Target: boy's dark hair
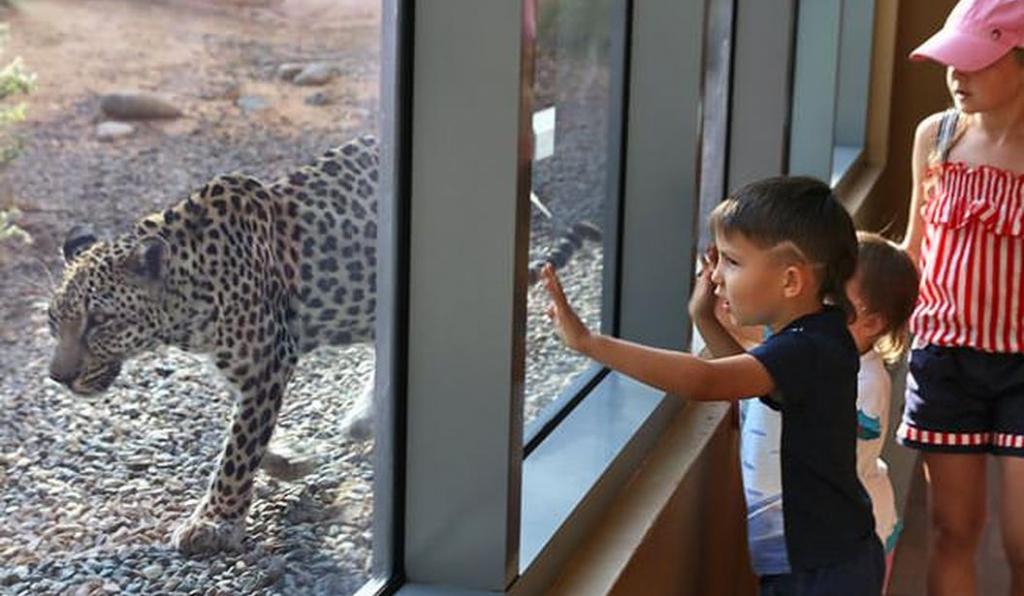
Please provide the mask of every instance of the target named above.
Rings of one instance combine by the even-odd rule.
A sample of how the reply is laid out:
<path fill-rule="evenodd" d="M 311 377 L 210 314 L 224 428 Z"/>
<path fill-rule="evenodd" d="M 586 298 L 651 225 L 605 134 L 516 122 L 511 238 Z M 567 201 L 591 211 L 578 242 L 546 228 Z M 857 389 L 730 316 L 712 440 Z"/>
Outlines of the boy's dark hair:
<path fill-rule="evenodd" d="M 876 349 L 888 363 L 893 363 L 901 357 L 907 346 L 909 320 L 913 312 L 918 296 L 918 272 L 910 256 L 894 244 L 877 234 L 860 231 L 857 235 L 859 248 L 857 271 L 857 284 L 867 312 L 879 314 L 885 322 L 885 327 L 876 345 Z"/>
<path fill-rule="evenodd" d="M 789 242 L 796 251 L 795 257 L 815 266 L 819 271 L 819 298 L 842 308 L 851 317 L 853 310 L 845 291 L 845 284 L 854 274 L 858 250 L 854 226 L 850 216 L 834 196 L 830 187 L 821 181 L 807 177 L 773 177 L 746 185 L 727 198 L 714 209 L 710 218 L 711 231 L 716 235 L 738 233 L 759 247 L 767 249 Z"/>

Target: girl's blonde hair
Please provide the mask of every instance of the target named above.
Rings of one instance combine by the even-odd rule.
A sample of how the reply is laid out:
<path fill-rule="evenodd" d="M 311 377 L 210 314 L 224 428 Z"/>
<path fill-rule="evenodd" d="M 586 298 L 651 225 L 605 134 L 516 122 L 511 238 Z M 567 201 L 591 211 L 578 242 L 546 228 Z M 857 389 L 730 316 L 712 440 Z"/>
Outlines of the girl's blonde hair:
<path fill-rule="evenodd" d="M 858 257 L 856 278 L 861 297 L 868 312 L 880 315 L 886 324 L 875 343 L 875 348 L 887 363 L 897 362 L 906 350 L 909 338 L 909 320 L 913 312 L 918 296 L 918 272 L 910 256 L 893 243 L 877 234 L 866 232 L 858 232 Z"/>

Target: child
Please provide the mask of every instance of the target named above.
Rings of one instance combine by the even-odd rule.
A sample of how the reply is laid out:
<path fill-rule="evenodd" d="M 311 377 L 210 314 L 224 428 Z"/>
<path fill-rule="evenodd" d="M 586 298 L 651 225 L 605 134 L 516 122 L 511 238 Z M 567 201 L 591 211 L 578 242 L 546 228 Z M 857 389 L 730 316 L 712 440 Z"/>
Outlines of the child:
<path fill-rule="evenodd" d="M 956 5 L 942 29 L 911 54 L 914 59 L 930 59 L 944 65 L 954 109 L 928 117 L 918 126 L 913 149 L 914 184 L 905 248 L 916 258 L 921 272 L 920 296 L 910 324 L 914 337 L 903 422 L 897 434 L 901 443 L 924 452 L 931 524 L 928 575 L 929 594 L 968 596 L 976 593 L 975 555 L 986 519 L 986 453 L 996 454 L 1001 470 L 999 489 L 1004 504 L 1024 502 L 1024 269 L 1024 177 L 1024 2 L 1017 0 L 963 0 Z M 1019 507 L 1007 505 L 1001 510 L 1002 537 L 1014 593 L 1024 593 L 1024 518 Z"/>
<path fill-rule="evenodd" d="M 847 284 L 847 292 L 857 317 L 847 326 L 861 355 L 857 383 L 857 412 L 858 420 L 857 465 L 858 477 L 871 498 L 877 533 L 884 546 L 886 554 L 886 586 L 892 566 L 892 556 L 900 528 L 886 465 L 880 456 L 887 433 L 891 385 L 882 361 L 895 362 L 905 350 L 908 320 L 916 302 L 918 277 L 914 264 L 899 248 L 876 234 L 860 232 L 858 236 L 858 263 L 855 275 Z M 742 402 L 740 416 L 740 447 L 741 469 L 748 513 L 748 539 L 752 563 L 756 570 L 770 567 L 780 551 L 777 546 L 783 538 L 781 476 L 778 464 L 782 421 L 779 413 L 753 400 Z M 722 312 L 720 300 L 715 303 L 715 320 L 702 316 L 700 301 L 694 299 L 690 313 L 704 334 L 710 325 L 721 325 L 747 350 L 760 343 L 760 327 L 735 327 Z"/>
<path fill-rule="evenodd" d="M 760 580 L 762 594 L 880 594 L 884 568 L 882 548 L 875 534 L 870 504 L 856 476 L 856 374 L 859 354 L 847 328 L 845 285 L 854 272 L 857 248 L 852 222 L 827 185 L 808 178 L 774 178 L 748 185 L 718 206 L 712 215 L 718 258 L 713 271 L 699 277 L 696 300 L 713 308 L 714 294 L 722 295 L 736 325 L 766 325 L 774 334 L 747 354 L 724 330 L 704 336 L 712 353 L 733 355 L 708 361 L 683 353 L 657 349 L 590 332 L 571 309 L 552 268 L 544 267 L 544 281 L 553 301 L 548 312 L 566 345 L 608 366 L 672 394 L 700 400 L 737 400 L 754 395 L 782 413 L 783 430 L 780 454 L 785 508 L 785 533 L 776 567 L 763 571 Z"/>
<path fill-rule="evenodd" d="M 857 463 L 858 475 L 872 502 L 877 532 L 886 550 L 886 586 L 891 572 L 893 552 L 900 528 L 887 466 L 880 457 L 889 427 L 888 423 L 891 397 L 891 382 L 883 362 L 894 363 L 902 356 L 906 345 L 908 322 L 917 300 L 918 275 L 913 261 L 894 244 L 875 234 L 860 232 L 858 236 L 858 263 L 855 275 L 847 284 L 847 292 L 857 317 L 848 327 L 861 356 L 857 383 L 858 389 L 857 406 L 858 424 Z"/>

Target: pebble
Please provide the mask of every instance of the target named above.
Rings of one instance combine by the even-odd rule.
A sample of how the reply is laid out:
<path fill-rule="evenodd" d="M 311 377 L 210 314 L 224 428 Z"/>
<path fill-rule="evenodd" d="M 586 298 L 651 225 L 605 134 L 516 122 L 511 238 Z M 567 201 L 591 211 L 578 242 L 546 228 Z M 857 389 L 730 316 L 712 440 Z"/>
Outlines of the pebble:
<path fill-rule="evenodd" d="M 266 99 L 260 96 L 255 96 L 247 95 L 238 98 L 235 103 L 243 112 L 253 112 L 263 110 L 268 108 L 270 104 Z"/>
<path fill-rule="evenodd" d="M 294 84 L 302 86 L 318 86 L 326 84 L 334 77 L 336 69 L 331 65 L 324 63 L 314 63 L 306 66 L 291 80 Z"/>
<path fill-rule="evenodd" d="M 104 95 L 100 99 L 100 108 L 105 115 L 116 120 L 142 120 L 176 118 L 182 116 L 182 109 L 166 95 L 141 91 L 122 91 Z"/>
<path fill-rule="evenodd" d="M 101 141 L 111 141 L 130 136 L 135 132 L 135 127 L 127 123 L 112 121 L 108 121 L 97 125 L 96 130 L 97 139 Z"/>

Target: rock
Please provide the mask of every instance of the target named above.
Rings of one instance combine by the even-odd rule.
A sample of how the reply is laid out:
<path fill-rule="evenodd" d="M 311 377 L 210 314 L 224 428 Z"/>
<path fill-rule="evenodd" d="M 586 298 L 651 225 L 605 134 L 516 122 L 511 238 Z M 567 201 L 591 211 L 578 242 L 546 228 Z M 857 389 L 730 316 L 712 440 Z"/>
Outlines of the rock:
<path fill-rule="evenodd" d="M 107 142 L 130 136 L 135 132 L 135 128 L 131 125 L 126 123 L 113 121 L 100 123 L 96 128 L 96 135 L 98 140 Z"/>
<path fill-rule="evenodd" d="M 200 97 L 205 100 L 226 100 L 233 101 L 239 99 L 241 92 L 241 88 L 239 83 L 234 81 L 224 81 L 217 83 L 213 83 L 206 87 L 204 87 L 200 93 Z"/>
<path fill-rule="evenodd" d="M 126 91 L 109 94 L 101 97 L 100 104 L 101 110 L 109 117 L 119 120 L 140 120 L 174 118 L 182 116 L 182 110 L 167 97 L 162 95 L 146 92 Z"/>
<path fill-rule="evenodd" d="M 236 105 L 245 113 L 263 110 L 269 107 L 269 102 L 264 98 L 260 96 L 242 96 L 235 101 Z"/>
<path fill-rule="evenodd" d="M 0 586 L 9 587 L 22 581 L 24 576 L 25 570 L 23 567 L 18 567 L 6 572 L 0 573 Z"/>
<path fill-rule="evenodd" d="M 278 77 L 283 80 L 291 81 L 306 68 L 306 64 L 296 63 L 283 63 L 278 68 Z"/>
<path fill-rule="evenodd" d="M 293 481 L 308 475 L 316 470 L 317 464 L 315 458 L 304 458 L 286 450 L 280 452 L 268 450 L 261 461 L 260 467 L 270 476 L 279 480 L 288 481 Z"/>
<path fill-rule="evenodd" d="M 74 596 L 90 596 L 95 591 L 102 589 L 103 583 L 101 579 L 98 583 L 94 581 L 89 581 L 81 585 L 73 591 Z"/>
<path fill-rule="evenodd" d="M 330 104 L 332 101 L 331 97 L 326 93 L 320 91 L 308 96 L 304 100 L 305 104 L 313 106 L 321 106 Z"/>
<path fill-rule="evenodd" d="M 315 63 L 307 66 L 292 79 L 293 84 L 304 86 L 317 86 L 326 84 L 332 79 L 335 73 L 334 68 L 327 64 L 323 63 Z"/>
<path fill-rule="evenodd" d="M 274 583 L 284 575 L 287 569 L 285 561 L 283 558 L 275 556 L 268 559 L 263 569 L 266 578 L 270 580 L 270 583 Z"/>
<path fill-rule="evenodd" d="M 129 470 L 137 472 L 145 471 L 151 466 L 153 462 L 151 457 L 147 455 L 140 455 L 129 459 L 126 461 L 126 465 Z"/>

